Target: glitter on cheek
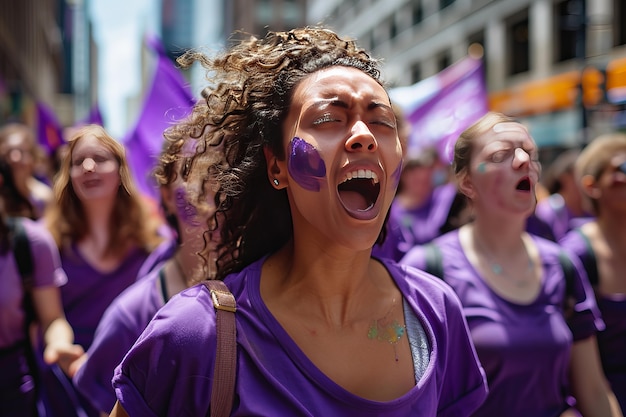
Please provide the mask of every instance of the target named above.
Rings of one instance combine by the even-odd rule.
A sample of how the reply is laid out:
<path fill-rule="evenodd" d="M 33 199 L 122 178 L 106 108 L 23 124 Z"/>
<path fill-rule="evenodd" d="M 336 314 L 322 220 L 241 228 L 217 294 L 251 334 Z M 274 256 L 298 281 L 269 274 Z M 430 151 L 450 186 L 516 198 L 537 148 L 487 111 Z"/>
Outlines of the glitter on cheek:
<path fill-rule="evenodd" d="M 200 226 L 198 219 L 198 213 L 196 208 L 187 200 L 185 190 L 181 187 L 175 188 L 175 203 L 177 211 L 178 217 L 186 224 L 193 226 Z"/>
<path fill-rule="evenodd" d="M 315 147 L 302 139 L 298 137 L 294 137 L 290 143 L 290 150 L 288 160 L 288 171 L 291 177 L 303 188 L 310 191 L 320 191 L 322 181 L 326 175 L 326 169 L 325 164 L 319 153 Z"/>

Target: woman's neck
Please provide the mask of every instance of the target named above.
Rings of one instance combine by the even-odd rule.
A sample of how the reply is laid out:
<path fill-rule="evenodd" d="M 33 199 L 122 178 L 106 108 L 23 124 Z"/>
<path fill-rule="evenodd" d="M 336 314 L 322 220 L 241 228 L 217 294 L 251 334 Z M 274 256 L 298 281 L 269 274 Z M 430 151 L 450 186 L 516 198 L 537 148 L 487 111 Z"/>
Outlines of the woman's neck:
<path fill-rule="evenodd" d="M 603 213 L 596 218 L 596 222 L 603 235 L 609 240 L 617 242 L 626 241 L 626 215 L 623 213 Z"/>
<path fill-rule="evenodd" d="M 473 236 L 476 238 L 494 254 L 501 253 L 505 253 L 519 248 L 521 241 L 521 237 L 525 231 L 525 222 L 515 219 L 504 222 L 500 222 L 480 216 L 475 218 L 473 222 L 468 225 L 471 229 Z"/>

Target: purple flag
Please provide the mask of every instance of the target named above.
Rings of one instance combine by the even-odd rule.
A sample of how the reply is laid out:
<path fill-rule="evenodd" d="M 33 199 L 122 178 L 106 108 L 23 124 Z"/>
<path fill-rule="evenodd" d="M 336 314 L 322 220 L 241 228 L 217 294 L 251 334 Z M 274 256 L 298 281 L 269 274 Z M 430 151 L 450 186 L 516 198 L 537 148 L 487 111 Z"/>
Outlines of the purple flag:
<path fill-rule="evenodd" d="M 36 102 L 37 124 L 37 130 L 36 130 L 38 142 L 49 155 L 58 147 L 63 143 L 62 128 L 55 115 L 51 109 L 41 102 Z"/>
<path fill-rule="evenodd" d="M 408 145 L 407 156 L 418 153 L 424 149 L 433 147 L 437 149 L 441 160 L 449 164 L 453 160 L 454 145 L 460 133 L 485 114 L 488 110 L 488 98 L 484 78 L 482 60 L 467 56 L 439 73 L 420 82 L 410 87 L 405 87 L 390 91 L 390 95 L 405 112 L 407 118 L 411 125 L 411 132 Z"/>
<path fill-rule="evenodd" d="M 147 196 L 157 199 L 158 192 L 155 183 L 152 179 L 151 174 L 162 148 L 164 130 L 172 124 L 182 119 L 190 113 L 194 100 L 188 84 L 182 74 L 167 56 L 159 39 L 151 38 L 146 41 L 150 48 L 158 54 L 157 65 L 151 86 L 145 98 L 143 108 L 134 128 L 126 136 L 123 142 L 127 150 L 129 164 L 135 178 L 139 190 Z"/>
<path fill-rule="evenodd" d="M 92 124 L 96 124 L 102 126 L 104 125 L 103 118 L 98 104 L 96 103 L 92 108 L 87 116 L 76 124 L 79 126 Z"/>

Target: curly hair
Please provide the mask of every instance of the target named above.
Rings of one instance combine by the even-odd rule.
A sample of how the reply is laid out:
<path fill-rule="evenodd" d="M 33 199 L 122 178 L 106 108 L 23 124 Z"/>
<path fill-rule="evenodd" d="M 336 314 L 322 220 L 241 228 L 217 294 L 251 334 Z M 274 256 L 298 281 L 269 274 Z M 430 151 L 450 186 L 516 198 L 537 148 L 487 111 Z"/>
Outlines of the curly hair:
<path fill-rule="evenodd" d="M 177 60 L 185 68 L 198 61 L 206 70 L 209 84 L 202 92 L 203 101 L 196 105 L 186 125 L 180 125 L 165 135 L 174 140 L 184 140 L 184 136 L 203 140 L 188 164 L 189 181 L 203 181 L 213 177 L 218 185 L 215 200 L 218 217 L 223 220 L 220 229 L 222 243 L 218 263 L 218 279 L 241 269 L 264 254 L 273 252 L 288 242 L 292 235 L 291 217 L 286 192 L 275 190 L 268 182 L 263 149 L 267 148 L 279 158 L 285 157 L 282 145 L 282 125 L 287 116 L 295 87 L 310 74 L 331 66 L 344 66 L 359 69 L 381 85 L 379 62 L 357 46 L 355 41 L 341 38 L 333 31 L 320 27 L 306 27 L 283 32 L 270 32 L 263 38 L 251 37 L 236 43 L 226 50 L 212 57 L 194 50 L 188 51 Z M 224 160 L 216 163 L 208 157 L 218 149 Z M 174 150 L 162 158 L 172 158 Z"/>
<path fill-rule="evenodd" d="M 73 188 L 70 175 L 72 153 L 78 142 L 87 135 L 93 135 L 113 154 L 119 166 L 119 172 L 121 183 L 118 189 L 115 206 L 111 215 L 109 224 L 110 238 L 107 249 L 108 254 L 121 254 L 130 246 L 135 245 L 149 252 L 162 240 L 157 231 L 158 225 L 148 213 L 148 208 L 135 187 L 126 158 L 124 146 L 108 134 L 103 127 L 96 125 L 88 125 L 79 129 L 69 141 L 69 149 L 61 164 L 61 168 L 56 177 L 53 188 L 55 200 L 46 211 L 45 222 L 60 249 L 73 242 L 81 239 L 89 233 L 88 225 L 83 210 L 82 204 Z"/>

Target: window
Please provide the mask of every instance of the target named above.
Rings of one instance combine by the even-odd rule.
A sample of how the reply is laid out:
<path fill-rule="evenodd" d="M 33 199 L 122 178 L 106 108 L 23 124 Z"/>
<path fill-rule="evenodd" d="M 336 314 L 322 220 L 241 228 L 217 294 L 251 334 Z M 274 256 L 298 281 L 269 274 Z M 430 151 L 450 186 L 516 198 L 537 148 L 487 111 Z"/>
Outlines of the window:
<path fill-rule="evenodd" d="M 614 0 L 614 18 L 613 22 L 614 40 L 614 46 L 625 45 L 626 43 L 626 4 L 624 4 L 624 0 Z"/>
<path fill-rule="evenodd" d="M 528 71 L 530 69 L 529 62 L 529 28 L 528 11 L 526 10 L 521 14 L 510 20 L 507 30 L 507 40 L 509 59 L 509 75 L 512 75 Z"/>
<path fill-rule="evenodd" d="M 450 54 L 449 52 L 443 52 L 438 58 L 437 63 L 438 67 L 438 71 L 440 71 L 446 68 L 452 64 Z"/>
<path fill-rule="evenodd" d="M 442 10 L 447 7 L 451 5 L 456 1 L 454 0 L 439 0 L 439 10 Z"/>
<path fill-rule="evenodd" d="M 416 63 L 411 66 L 411 83 L 414 84 L 420 81 L 421 81 L 421 72 L 420 65 Z"/>
<path fill-rule="evenodd" d="M 392 15 L 390 19 L 389 26 L 389 38 L 392 40 L 397 36 L 398 32 L 398 26 L 396 21 L 393 15 Z"/>
<path fill-rule="evenodd" d="M 554 55 L 556 62 L 560 62 L 578 57 L 584 57 L 585 53 L 585 19 L 584 0 L 565 0 L 555 5 L 554 15 L 555 19 L 554 25 L 555 29 L 555 51 Z"/>
<path fill-rule="evenodd" d="M 423 18 L 423 10 L 420 1 L 414 1 L 412 11 L 412 25 L 415 26 L 422 22 Z"/>

